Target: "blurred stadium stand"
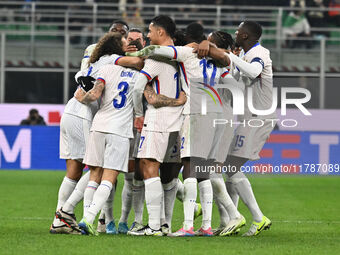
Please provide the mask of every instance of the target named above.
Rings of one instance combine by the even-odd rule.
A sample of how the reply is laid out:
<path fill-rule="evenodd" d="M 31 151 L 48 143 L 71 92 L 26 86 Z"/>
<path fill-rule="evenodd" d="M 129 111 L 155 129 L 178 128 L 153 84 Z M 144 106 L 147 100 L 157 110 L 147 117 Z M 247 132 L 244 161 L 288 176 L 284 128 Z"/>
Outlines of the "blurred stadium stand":
<path fill-rule="evenodd" d="M 181 1 L 177 0 L 167 1 L 143 0 L 142 7 L 134 1 L 124 6 L 118 1 L 87 1 L 62 2 L 44 1 L 0 1 L 0 102 L 41 103 L 66 103 L 74 90 L 74 74 L 79 68 L 83 52 L 87 45 L 95 42 L 109 27 L 113 20 L 124 19 L 130 26 L 145 29 L 152 18 L 157 15 L 164 14 L 171 16 L 181 28 L 194 21 L 201 22 L 208 33 L 214 30 L 223 30 L 233 34 L 239 23 L 244 20 L 254 20 L 262 24 L 264 31 L 261 43 L 271 50 L 275 80 L 275 86 L 300 86 L 309 89 L 312 94 L 312 99 L 309 103 L 309 108 L 340 108 L 340 101 L 337 96 L 340 92 L 339 84 L 340 78 L 340 0 L 323 1 L 317 0 L 255 1 L 240 1 L 222 0 L 197 0 Z M 304 16 L 310 24 L 310 33 L 303 33 L 297 37 L 290 37 L 284 40 L 282 31 L 290 24 L 289 18 L 298 13 Z"/>

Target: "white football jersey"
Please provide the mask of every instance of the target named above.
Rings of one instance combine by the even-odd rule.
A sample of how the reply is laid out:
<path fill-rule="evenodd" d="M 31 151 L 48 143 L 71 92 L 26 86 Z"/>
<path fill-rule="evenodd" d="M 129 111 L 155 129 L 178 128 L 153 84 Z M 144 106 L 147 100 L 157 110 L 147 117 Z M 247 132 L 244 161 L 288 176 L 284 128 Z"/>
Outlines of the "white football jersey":
<path fill-rule="evenodd" d="M 145 60 L 145 64 L 143 70 L 140 71 L 140 73 L 146 76 L 149 82 L 151 82 L 153 88 L 157 94 L 161 94 L 171 98 L 178 98 L 181 88 L 179 78 L 178 70 L 178 66 L 176 62 L 162 59 L 162 62 L 150 58 Z M 148 131 L 165 132 L 172 132 L 179 131 L 182 124 L 181 117 L 183 109 L 183 106 L 173 107 L 161 107 L 156 109 L 152 105 L 148 105 L 146 110 L 143 129 Z"/>
<path fill-rule="evenodd" d="M 64 112 L 70 114 L 83 118 L 83 119 L 92 120 L 99 107 L 99 103 L 97 101 L 93 102 L 88 105 L 83 104 L 81 103 L 73 97 L 68 102 L 65 108 Z M 80 70 L 75 76 L 76 81 L 79 76 L 90 76 L 96 79 L 97 79 L 98 75 L 98 73 L 101 67 L 108 64 L 116 64 L 118 60 L 121 56 L 114 54 L 112 55 L 107 55 L 103 56 L 96 62 L 92 64 L 84 70 Z"/>
<path fill-rule="evenodd" d="M 88 46 L 85 50 L 83 58 L 81 62 L 81 66 L 80 70 L 84 70 L 88 68 L 89 65 L 88 64 L 90 58 L 96 46 L 96 44 L 92 44 Z"/>
<path fill-rule="evenodd" d="M 132 92 L 139 73 L 138 71 L 116 65 L 105 65 L 99 69 L 97 80 L 101 80 L 106 84 L 102 94 L 101 103 L 100 107 L 93 120 L 91 131 L 96 131 L 115 134 L 124 137 L 133 138 L 133 111 Z"/>
<path fill-rule="evenodd" d="M 228 69 L 217 67 L 214 60 L 205 58 L 201 59 L 198 58 L 196 53 L 193 53 L 193 47 L 178 46 L 176 47 L 172 47 L 174 50 L 174 55 L 173 59 L 178 61 L 180 66 L 182 76 L 184 80 L 182 87 L 187 96 L 187 101 L 184 107 L 184 114 L 195 113 L 200 113 L 202 109 L 202 100 L 206 100 L 207 112 L 217 112 L 221 111 L 221 107 L 223 104 L 221 97 L 214 87 L 216 83 L 218 83 L 220 78 Z"/>
<path fill-rule="evenodd" d="M 219 94 L 221 98 L 223 105 L 224 110 L 231 111 L 232 111 L 232 107 L 231 105 L 232 99 L 232 95 L 230 91 L 226 88 L 218 88 L 217 91 Z M 219 84 L 223 85 L 224 84 L 232 83 L 233 84 L 237 83 L 237 82 L 233 77 L 229 69 L 227 68 L 222 68 L 221 73 L 222 73 L 219 80 Z"/>
<path fill-rule="evenodd" d="M 257 43 L 249 50 L 245 54 L 244 50 L 241 51 L 239 57 L 249 63 L 256 62 L 260 63 L 262 65 L 263 69 L 261 73 L 258 77 L 253 80 L 246 76 L 242 74 L 236 66 L 234 66 L 233 75 L 235 78 L 242 81 L 246 87 L 245 94 L 245 103 L 247 100 L 247 86 L 251 86 L 253 91 L 252 98 L 254 108 L 258 110 L 266 110 L 271 108 L 273 100 L 273 80 L 272 65 L 272 61 L 270 57 L 270 51 Z M 250 118 L 252 114 L 249 111 L 249 109 L 245 109 L 245 118 Z M 270 115 L 263 116 L 261 117 L 268 118 L 273 118 L 277 115 L 274 113 Z"/>

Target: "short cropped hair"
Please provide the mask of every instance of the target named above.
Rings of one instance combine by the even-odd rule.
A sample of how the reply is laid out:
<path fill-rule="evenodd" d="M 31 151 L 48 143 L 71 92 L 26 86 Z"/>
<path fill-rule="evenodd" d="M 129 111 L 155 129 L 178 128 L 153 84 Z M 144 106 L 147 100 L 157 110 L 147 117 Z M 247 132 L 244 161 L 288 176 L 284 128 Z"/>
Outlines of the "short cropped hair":
<path fill-rule="evenodd" d="M 260 24 L 254 21 L 244 21 L 242 26 L 245 31 L 249 34 L 249 36 L 257 40 L 259 40 L 262 34 L 262 28 Z"/>
<path fill-rule="evenodd" d="M 151 22 L 155 26 L 157 26 L 163 28 L 170 37 L 173 38 L 175 34 L 176 29 L 176 25 L 174 21 L 168 16 L 164 15 L 161 15 L 154 17 Z"/>

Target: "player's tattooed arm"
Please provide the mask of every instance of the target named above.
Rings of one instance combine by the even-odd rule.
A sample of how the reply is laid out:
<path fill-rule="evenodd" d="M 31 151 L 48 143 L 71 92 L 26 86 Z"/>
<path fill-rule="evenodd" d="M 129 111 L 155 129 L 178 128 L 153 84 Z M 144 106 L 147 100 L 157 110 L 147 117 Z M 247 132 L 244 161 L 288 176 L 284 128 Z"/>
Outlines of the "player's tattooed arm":
<path fill-rule="evenodd" d="M 145 87 L 144 94 L 144 95 L 148 103 L 152 105 L 156 108 L 158 108 L 168 106 L 172 107 L 184 105 L 186 101 L 186 94 L 183 92 L 182 91 L 177 99 L 173 98 L 170 98 L 161 94 L 156 94 L 152 86 L 148 85 Z"/>
<path fill-rule="evenodd" d="M 79 89 L 76 91 L 75 98 L 80 102 L 84 104 L 88 104 L 99 99 L 102 94 L 103 89 L 104 91 L 104 86 L 105 86 L 104 82 L 100 80 L 97 80 L 92 89 L 85 93 L 80 91 Z"/>

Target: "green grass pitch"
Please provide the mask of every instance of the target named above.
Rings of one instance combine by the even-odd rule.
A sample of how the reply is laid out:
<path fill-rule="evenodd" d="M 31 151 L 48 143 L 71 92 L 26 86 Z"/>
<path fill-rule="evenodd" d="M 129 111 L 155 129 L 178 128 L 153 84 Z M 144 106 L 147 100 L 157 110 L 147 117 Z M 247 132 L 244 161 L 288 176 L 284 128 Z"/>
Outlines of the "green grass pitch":
<path fill-rule="evenodd" d="M 64 174 L 62 171 L 0 171 L 0 254 L 103 254 L 224 254 L 339 254 L 340 250 L 340 177 L 306 176 L 286 176 L 258 175 L 249 177 L 259 204 L 263 211 L 273 222 L 271 229 L 254 238 L 245 238 L 241 236 L 225 237 L 203 237 L 183 238 L 153 237 L 133 237 L 120 235 L 112 236 L 102 235 L 98 237 L 85 236 L 53 235 L 49 234 L 49 227 L 52 221 L 56 204 L 58 189 Z M 173 230 L 177 230 L 181 225 L 183 218 L 182 204 L 176 200 L 173 221 Z M 117 223 L 120 216 L 121 192 L 123 179 L 120 175 L 117 195 L 115 199 L 114 215 Z M 251 221 L 250 215 L 241 202 L 240 210 L 247 219 L 247 226 L 241 230 L 242 234 L 249 228 Z M 219 223 L 218 211 L 214 206 L 213 217 L 213 227 L 217 227 Z M 81 205 L 76 210 L 79 221 L 81 217 Z M 200 226 L 201 217 L 195 221 L 196 228 Z M 132 223 L 133 213 L 130 213 L 129 223 Z M 144 216 L 145 224 L 147 218 L 145 209 Z"/>

